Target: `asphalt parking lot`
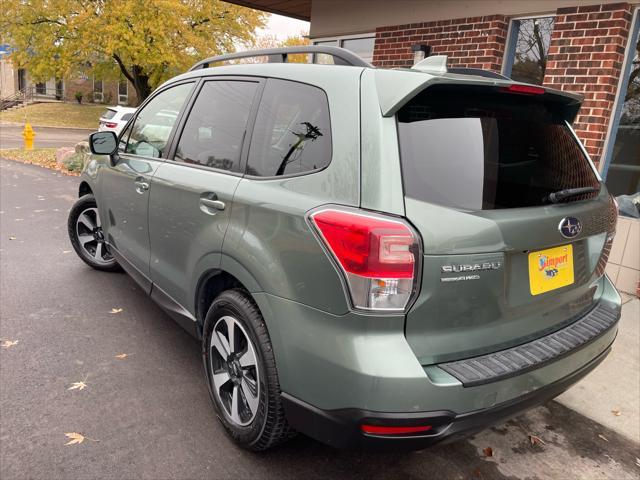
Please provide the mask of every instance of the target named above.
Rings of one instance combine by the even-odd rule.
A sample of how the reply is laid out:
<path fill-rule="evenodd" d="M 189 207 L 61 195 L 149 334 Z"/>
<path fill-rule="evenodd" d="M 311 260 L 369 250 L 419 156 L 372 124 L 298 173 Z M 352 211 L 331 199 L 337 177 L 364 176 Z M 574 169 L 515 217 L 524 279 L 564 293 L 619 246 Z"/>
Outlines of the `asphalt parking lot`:
<path fill-rule="evenodd" d="M 76 196 L 78 179 L 33 166 L 0 159 L 0 338 L 12 345 L 0 348 L 0 477 L 4 479 L 131 478 L 162 479 L 210 478 L 215 479 L 281 478 L 452 479 L 637 479 L 640 474 L 638 444 L 554 401 L 467 440 L 406 454 L 372 454 L 337 451 L 300 436 L 275 450 L 260 454 L 245 452 L 231 442 L 216 419 L 203 380 L 199 345 L 139 290 L 129 276 L 92 271 L 74 255 L 66 233 L 66 215 Z M 79 432 L 87 438 L 80 444 L 67 445 L 66 433 Z M 70 389 L 76 381 L 86 383 L 85 389 Z"/>

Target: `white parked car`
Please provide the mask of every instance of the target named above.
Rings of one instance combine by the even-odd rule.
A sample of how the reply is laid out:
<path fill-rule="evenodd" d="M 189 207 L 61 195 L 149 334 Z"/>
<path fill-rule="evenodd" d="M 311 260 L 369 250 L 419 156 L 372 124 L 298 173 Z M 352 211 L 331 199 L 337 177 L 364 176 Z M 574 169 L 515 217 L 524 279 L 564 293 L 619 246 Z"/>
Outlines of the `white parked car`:
<path fill-rule="evenodd" d="M 119 106 L 108 107 L 108 108 L 101 116 L 99 120 L 99 131 L 114 131 L 117 136 L 124 127 L 129 119 L 132 117 L 136 110 L 135 108 Z"/>

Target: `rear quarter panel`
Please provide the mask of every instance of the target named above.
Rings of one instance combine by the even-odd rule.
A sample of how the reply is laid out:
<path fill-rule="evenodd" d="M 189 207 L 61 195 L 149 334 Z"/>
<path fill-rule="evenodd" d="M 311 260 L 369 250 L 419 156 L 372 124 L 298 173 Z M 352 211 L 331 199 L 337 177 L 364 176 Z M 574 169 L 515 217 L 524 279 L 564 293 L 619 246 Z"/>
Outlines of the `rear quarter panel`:
<path fill-rule="evenodd" d="M 334 67 L 318 66 L 318 68 L 301 68 L 295 71 L 295 75 L 281 78 L 314 85 L 325 91 L 328 99 L 332 132 L 332 160 L 326 169 L 310 174 L 291 177 L 266 179 L 246 178 L 241 180 L 235 193 L 231 217 L 223 247 L 221 268 L 239 278 L 252 292 L 262 291 L 336 314 L 345 313 L 348 308 L 340 277 L 309 228 L 305 216 L 310 209 L 328 203 L 355 206 L 360 204 L 360 119 L 359 96 L 361 69 L 352 67 Z"/>

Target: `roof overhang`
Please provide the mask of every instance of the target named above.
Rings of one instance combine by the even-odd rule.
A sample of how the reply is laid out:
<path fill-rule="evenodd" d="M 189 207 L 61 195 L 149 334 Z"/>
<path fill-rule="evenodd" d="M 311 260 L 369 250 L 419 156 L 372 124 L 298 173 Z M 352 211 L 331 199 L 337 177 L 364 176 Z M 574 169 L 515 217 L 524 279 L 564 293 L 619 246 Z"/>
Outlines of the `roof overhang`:
<path fill-rule="evenodd" d="M 281 15 L 301 20 L 310 21 L 311 17 L 311 0 L 224 0 L 226 2 L 255 9 L 267 12 Z"/>

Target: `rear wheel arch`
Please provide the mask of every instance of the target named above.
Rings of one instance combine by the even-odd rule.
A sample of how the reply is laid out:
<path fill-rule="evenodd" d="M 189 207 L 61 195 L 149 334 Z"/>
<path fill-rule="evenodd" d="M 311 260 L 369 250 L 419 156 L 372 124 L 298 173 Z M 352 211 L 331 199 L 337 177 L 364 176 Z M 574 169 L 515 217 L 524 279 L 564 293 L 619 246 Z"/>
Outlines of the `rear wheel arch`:
<path fill-rule="evenodd" d="M 215 298 L 225 291 L 232 289 L 239 289 L 244 291 L 251 296 L 247 288 L 233 275 L 223 270 L 217 269 L 208 271 L 201 276 L 198 282 L 196 289 L 195 308 L 199 334 L 201 335 L 207 313 Z"/>

